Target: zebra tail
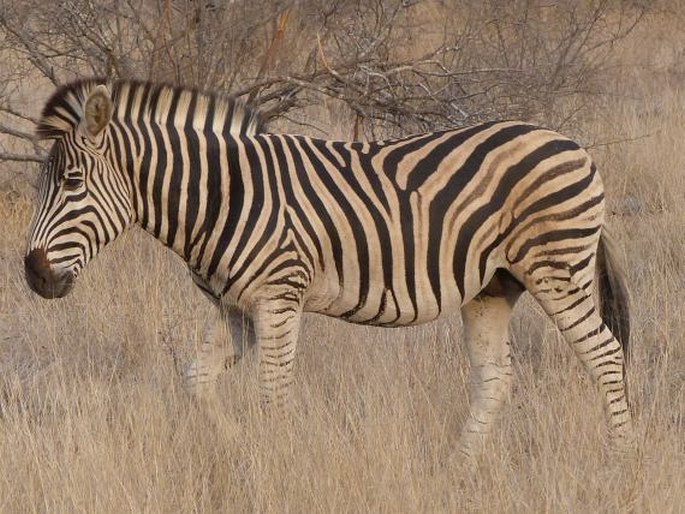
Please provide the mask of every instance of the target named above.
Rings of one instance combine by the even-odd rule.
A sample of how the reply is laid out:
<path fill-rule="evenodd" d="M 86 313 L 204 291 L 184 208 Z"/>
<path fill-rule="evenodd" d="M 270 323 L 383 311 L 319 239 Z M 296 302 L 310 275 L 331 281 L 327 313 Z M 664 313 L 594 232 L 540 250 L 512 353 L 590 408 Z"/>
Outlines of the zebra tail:
<path fill-rule="evenodd" d="M 609 234 L 603 229 L 600 239 L 597 254 L 598 288 L 600 302 L 600 313 L 604 322 L 622 346 L 625 363 L 629 362 L 630 352 L 630 318 L 629 314 L 630 306 L 630 297 L 625 274 L 620 264 L 617 260 L 614 247 Z"/>

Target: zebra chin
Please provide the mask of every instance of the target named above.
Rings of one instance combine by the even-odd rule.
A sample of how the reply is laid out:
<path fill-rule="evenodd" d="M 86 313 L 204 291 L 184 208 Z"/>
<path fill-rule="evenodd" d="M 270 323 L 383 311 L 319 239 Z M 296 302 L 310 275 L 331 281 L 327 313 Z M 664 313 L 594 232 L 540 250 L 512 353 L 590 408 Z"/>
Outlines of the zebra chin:
<path fill-rule="evenodd" d="M 74 275 L 69 271 L 56 272 L 49 263 L 45 250 L 38 248 L 32 250 L 26 255 L 24 260 L 26 281 L 32 290 L 44 298 L 49 299 L 61 298 L 65 296 L 72 290 L 74 282 Z"/>

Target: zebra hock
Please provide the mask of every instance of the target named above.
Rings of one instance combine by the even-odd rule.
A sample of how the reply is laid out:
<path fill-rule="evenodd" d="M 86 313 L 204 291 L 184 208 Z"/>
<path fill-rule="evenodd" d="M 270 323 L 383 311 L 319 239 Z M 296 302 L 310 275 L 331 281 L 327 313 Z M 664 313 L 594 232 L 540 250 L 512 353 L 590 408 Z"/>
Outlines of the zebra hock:
<path fill-rule="evenodd" d="M 625 366 L 629 339 L 628 292 L 603 228 L 604 194 L 601 179 L 588 154 L 574 142 L 555 132 L 520 122 L 493 122 L 388 141 L 364 142 L 327 141 L 296 135 L 263 133 L 257 112 L 242 103 L 218 95 L 148 83 L 92 79 L 61 86 L 46 104 L 36 134 L 54 143 L 40 174 L 38 203 L 29 234 L 25 266 L 27 282 L 34 291 L 47 298 L 65 297 L 86 264 L 130 225 L 138 224 L 187 261 L 194 281 L 212 303 L 203 339 L 184 375 L 189 388 L 199 393 L 210 388 L 221 372 L 242 357 L 245 345 L 258 347 L 260 397 L 264 404 L 283 404 L 288 399 L 302 312 L 316 312 L 355 323 L 399 327 L 425 323 L 461 310 L 470 362 L 470 411 L 461 435 L 460 450 L 469 457 L 479 453 L 510 391 L 512 376 L 509 324 L 514 304 L 528 290 L 553 320 L 596 384 L 604 405 L 613 442 L 632 445 L 632 420 L 627 398 Z M 596 284 L 605 301 L 596 304 L 592 293 Z"/>

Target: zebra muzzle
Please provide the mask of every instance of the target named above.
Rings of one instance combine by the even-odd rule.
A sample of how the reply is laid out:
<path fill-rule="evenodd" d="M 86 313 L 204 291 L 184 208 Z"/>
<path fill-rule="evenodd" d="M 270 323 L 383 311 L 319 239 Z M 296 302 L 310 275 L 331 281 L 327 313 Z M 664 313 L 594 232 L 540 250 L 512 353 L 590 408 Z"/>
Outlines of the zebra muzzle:
<path fill-rule="evenodd" d="M 62 273 L 56 273 L 51 266 L 44 249 L 37 248 L 32 250 L 26 255 L 24 260 L 25 268 L 25 275 L 27 282 L 32 290 L 44 298 L 49 299 L 60 298 L 69 293 L 73 286 L 73 277 L 70 272 Z"/>

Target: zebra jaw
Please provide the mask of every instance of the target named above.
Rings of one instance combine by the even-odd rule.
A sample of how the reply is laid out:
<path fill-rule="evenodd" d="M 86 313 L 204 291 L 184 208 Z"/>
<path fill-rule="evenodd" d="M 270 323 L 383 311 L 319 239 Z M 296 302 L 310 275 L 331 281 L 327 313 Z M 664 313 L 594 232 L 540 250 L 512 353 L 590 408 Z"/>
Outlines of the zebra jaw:
<path fill-rule="evenodd" d="M 56 272 L 50 264 L 45 251 L 39 247 L 30 251 L 25 257 L 24 261 L 26 279 L 31 289 L 44 298 L 48 299 L 61 298 L 65 296 L 72 290 L 74 282 L 74 274 L 70 271 L 66 271 Z"/>

